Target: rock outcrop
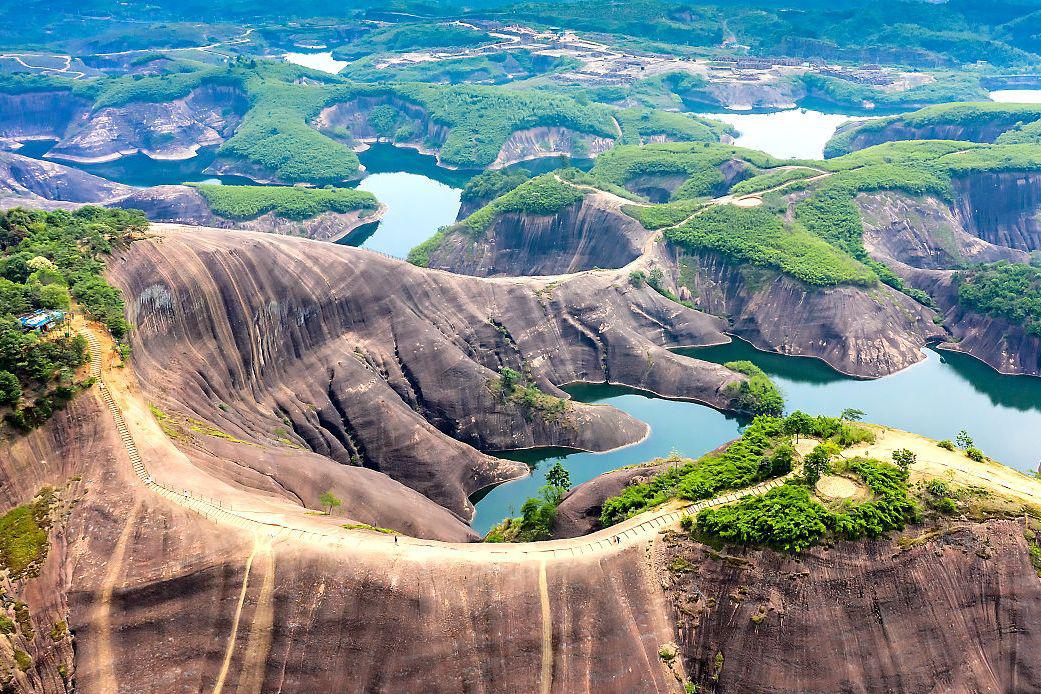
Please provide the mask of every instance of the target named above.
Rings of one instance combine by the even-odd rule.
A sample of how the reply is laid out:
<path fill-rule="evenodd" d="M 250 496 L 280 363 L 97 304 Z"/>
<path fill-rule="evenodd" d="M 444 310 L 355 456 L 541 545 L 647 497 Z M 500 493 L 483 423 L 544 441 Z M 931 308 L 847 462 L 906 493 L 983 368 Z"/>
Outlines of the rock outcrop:
<path fill-rule="evenodd" d="M 580 275 L 560 283 L 522 279 L 490 281 L 427 271 L 363 250 L 240 232 L 213 230 L 169 233 L 157 241 L 136 242 L 114 268 L 113 277 L 125 290 L 135 331 L 135 362 L 150 398 L 189 417 L 200 417 L 232 438 L 264 444 L 279 441 L 271 432 L 283 429 L 282 439 L 348 465 L 360 465 L 382 472 L 425 494 L 466 519 L 471 513 L 467 495 L 485 486 L 525 473 L 521 464 L 489 457 L 477 451 L 553 445 L 603 451 L 643 438 L 647 427 L 612 408 L 570 403 L 562 414 L 526 404 L 497 390 L 498 371 L 506 366 L 528 374 L 533 384 L 552 396 L 565 396 L 556 386 L 577 381 L 611 381 L 725 408 L 731 404 L 725 385 L 741 377 L 719 366 L 674 355 L 663 347 L 722 341 L 718 320 L 683 308 L 647 289 L 638 290 L 610 275 Z"/>
<path fill-rule="evenodd" d="M 993 521 L 981 524 L 960 524 L 913 542 L 903 551 L 888 539 L 856 543 L 842 541 L 829 548 L 815 548 L 797 557 L 766 550 L 748 550 L 722 554 L 677 534 L 666 539 L 655 559 L 677 624 L 679 655 L 689 679 L 700 689 L 719 692 L 896 691 L 1029 691 L 1041 688 L 1041 670 L 1027 654 L 1041 644 L 1041 584 L 1031 564 L 1021 521 Z"/>
<path fill-rule="evenodd" d="M 90 112 L 91 104 L 89 100 L 73 96 L 69 91 L 55 90 L 57 91 L 34 91 L 18 94 L 0 93 L 0 137 L 15 139 L 62 139 L 73 123 L 78 123 L 85 119 Z"/>
<path fill-rule="evenodd" d="M 603 503 L 609 498 L 620 494 L 625 487 L 643 482 L 662 471 L 666 465 L 646 464 L 609 471 L 571 489 L 563 498 L 557 509 L 557 514 L 553 529 L 553 538 L 572 538 L 586 535 L 600 528 L 600 516 Z"/>
<path fill-rule="evenodd" d="M 975 173 L 954 178 L 955 208 L 967 231 L 990 243 L 1029 252 L 1041 249 L 1041 220 L 1038 215 L 1041 210 L 1041 172 L 994 172 Z"/>
<path fill-rule="evenodd" d="M 580 132 L 572 129 L 558 126 L 541 126 L 513 132 L 503 144 L 496 159 L 488 168 L 495 169 L 502 168 L 521 162 L 545 157 L 568 156 L 583 158 L 594 158 L 615 145 L 615 139 Z"/>
<path fill-rule="evenodd" d="M 195 155 L 199 148 L 221 144 L 236 128 L 248 106 L 245 95 L 233 87 L 205 86 L 194 89 L 185 97 L 163 102 L 133 102 L 123 106 L 102 108 L 72 122 L 60 140 L 47 154 L 47 158 L 83 162 L 98 162 L 109 161 L 127 155 L 141 153 L 156 159 L 186 159 Z"/>
<path fill-rule="evenodd" d="M 550 275 L 599 268 L 619 268 L 636 259 L 651 234 L 633 219 L 623 214 L 620 208 L 626 201 L 610 193 L 589 193 L 579 202 L 554 215 L 534 215 L 527 213 L 506 213 L 497 216 L 486 231 L 475 238 L 464 230 L 450 231 L 440 246 L 430 254 L 429 266 L 476 276 Z"/>
<path fill-rule="evenodd" d="M 286 219 L 270 212 L 249 220 L 226 219 L 214 213 L 204 197 L 192 186 L 170 185 L 137 188 L 113 182 L 66 165 L 24 157 L 16 153 L 0 152 L 0 210 L 20 206 L 41 209 L 73 209 L 84 204 L 95 204 L 143 211 L 150 220 L 163 222 L 248 230 L 303 237 L 326 241 L 335 241 L 349 235 L 360 227 L 379 220 L 385 210 L 361 210 L 347 213 L 325 212 L 305 220 Z"/>
<path fill-rule="evenodd" d="M 1000 317 L 982 315 L 959 303 L 953 268 L 963 264 L 995 261 L 1028 262 L 1031 256 L 1025 250 L 992 243 L 979 237 L 988 236 L 998 242 L 1017 238 L 1024 242 L 1029 236 L 1012 234 L 1006 228 L 990 226 L 985 230 L 966 222 L 964 207 L 954 210 L 932 198 L 919 198 L 889 192 L 857 196 L 864 223 L 864 243 L 870 254 L 890 267 L 908 284 L 929 294 L 942 310 L 943 324 L 950 333 L 941 344 L 942 348 L 968 353 L 1002 373 L 1041 376 L 1041 338 Z M 1026 205 L 1014 216 L 1024 224 L 1030 223 Z"/>
<path fill-rule="evenodd" d="M 939 123 L 928 125 L 912 125 L 898 117 L 888 118 L 884 127 L 879 127 L 870 121 L 860 120 L 850 121 L 839 126 L 832 139 L 841 138 L 843 142 L 842 153 L 852 152 L 888 142 L 919 140 L 951 140 L 984 143 L 993 143 L 1002 134 L 1023 120 L 1023 116 L 1011 113 L 990 113 L 987 118 L 981 118 L 969 123 Z"/>
<path fill-rule="evenodd" d="M 134 189 L 64 165 L 30 158 L 11 152 L 0 152 L 0 204 L 4 207 L 25 206 L 39 208 L 74 207 L 88 203 L 102 203 L 130 195 Z"/>
<path fill-rule="evenodd" d="M 820 358 L 838 371 L 855 376 L 873 378 L 894 373 L 922 360 L 921 348 L 928 342 L 942 339 L 944 331 L 932 322 L 932 312 L 909 297 L 884 285 L 869 289 L 851 286 L 824 288 L 807 287 L 797 280 L 765 268 L 737 265 L 714 253 L 682 254 L 678 256 L 680 296 L 691 300 L 699 309 L 715 315 L 727 316 L 730 322 L 728 331 L 761 349 L 785 354 Z"/>

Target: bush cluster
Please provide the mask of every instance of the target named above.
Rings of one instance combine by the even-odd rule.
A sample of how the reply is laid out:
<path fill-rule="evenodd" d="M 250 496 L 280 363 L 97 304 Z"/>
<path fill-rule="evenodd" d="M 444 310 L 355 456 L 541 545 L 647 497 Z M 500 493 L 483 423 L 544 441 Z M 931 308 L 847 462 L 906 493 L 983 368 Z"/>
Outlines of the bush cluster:
<path fill-rule="evenodd" d="M 891 530 L 901 529 L 919 518 L 918 508 L 907 493 L 906 474 L 897 467 L 873 459 L 859 458 L 848 462 L 849 470 L 861 478 L 873 495 L 869 501 L 848 504 L 840 511 L 832 512 L 813 498 L 810 487 L 800 482 L 791 481 L 760 496 L 750 497 L 726 506 L 700 511 L 694 524 L 687 522 L 688 529 L 695 525 L 698 532 L 723 541 L 747 545 L 765 545 L 788 552 L 802 552 L 830 534 L 846 539 L 873 538 Z"/>
<path fill-rule="evenodd" d="M 374 195 L 368 192 L 347 188 L 308 188 L 297 186 L 232 186 L 193 184 L 204 197 L 214 213 L 229 219 L 253 219 L 272 210 L 278 216 L 294 220 L 309 219 L 325 212 L 347 213 L 358 210 L 375 210 L 379 204 Z"/>
<path fill-rule="evenodd" d="M 673 466 L 643 483 L 628 486 L 619 495 L 607 499 L 602 506 L 601 524 L 606 527 L 674 498 L 693 500 L 708 498 L 722 490 L 742 488 L 760 480 L 785 474 L 791 469 L 794 453 L 784 429 L 784 420 L 776 417 L 760 416 L 753 420 L 740 437 L 721 451 L 708 454 L 697 460 L 688 460 Z"/>

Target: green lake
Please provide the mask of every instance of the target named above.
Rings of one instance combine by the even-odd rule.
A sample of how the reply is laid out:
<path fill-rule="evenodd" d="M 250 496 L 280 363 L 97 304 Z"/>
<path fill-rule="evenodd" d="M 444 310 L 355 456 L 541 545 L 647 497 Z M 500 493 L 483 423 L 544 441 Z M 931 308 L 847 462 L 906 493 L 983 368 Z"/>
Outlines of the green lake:
<path fill-rule="evenodd" d="M 784 392 L 788 411 L 799 409 L 809 413 L 836 415 L 846 407 L 864 410 L 866 420 L 938 438 L 953 438 L 961 428 L 968 430 L 983 451 L 996 460 L 1027 472 L 1035 471 L 1041 458 L 1041 379 L 1022 376 L 1003 376 L 968 355 L 925 349 L 925 360 L 892 376 L 870 381 L 843 376 L 819 360 L 765 353 L 737 340 L 725 346 L 680 351 L 695 357 L 719 363 L 746 358 L 760 366 Z M 531 476 L 501 485 L 476 495 L 475 530 L 484 533 L 504 517 L 518 513 L 522 503 L 544 484 L 544 472 L 558 459 L 570 470 L 572 484 L 578 484 L 605 472 L 675 452 L 694 458 L 739 435 L 743 422 L 702 405 L 659 398 L 624 388 L 606 385 L 580 385 L 567 389 L 577 401 L 612 405 L 651 425 L 651 436 L 637 445 L 602 454 L 545 450 L 508 453 L 502 456 L 527 462 L 534 467 Z"/>

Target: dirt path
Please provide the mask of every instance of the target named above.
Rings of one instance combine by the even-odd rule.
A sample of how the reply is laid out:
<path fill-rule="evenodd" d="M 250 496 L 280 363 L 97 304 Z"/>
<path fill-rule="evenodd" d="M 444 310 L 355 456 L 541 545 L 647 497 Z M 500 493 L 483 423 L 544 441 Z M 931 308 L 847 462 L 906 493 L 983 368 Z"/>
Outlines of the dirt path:
<path fill-rule="evenodd" d="M 888 461 L 895 450 L 905 448 L 915 452 L 918 461 L 911 467 L 911 481 L 941 477 L 971 484 L 977 484 L 1024 502 L 1041 505 L 1041 480 L 1027 475 L 1015 469 L 993 461 L 977 462 L 970 459 L 959 448 L 952 452 L 940 447 L 934 440 L 908 432 L 874 425 L 869 425 L 876 433 L 876 443 L 856 446 L 843 452 L 844 457 L 865 455 Z"/>
<path fill-rule="evenodd" d="M 81 330 L 91 347 L 92 373 L 97 375 L 99 392 L 110 411 L 137 476 L 151 491 L 180 506 L 196 512 L 216 522 L 250 532 L 256 537 L 314 543 L 337 551 L 370 552 L 380 555 L 406 554 L 411 558 L 426 560 L 448 559 L 487 562 L 508 562 L 559 559 L 610 554 L 652 538 L 663 528 L 674 525 L 685 515 L 694 514 L 704 508 L 733 502 L 747 495 L 760 494 L 783 483 L 783 477 L 696 503 L 673 502 L 584 537 L 531 543 L 501 544 L 441 542 L 403 536 L 395 536 L 364 530 L 344 530 L 337 522 L 281 500 L 260 499 L 239 488 L 234 488 L 194 467 L 184 454 L 163 434 L 131 382 L 133 373 L 128 369 L 102 369 L 104 348 L 93 330 L 84 326 Z M 160 481 L 159 477 L 177 480 L 177 490 Z M 145 466 L 142 447 L 150 452 L 149 467 Z"/>
<path fill-rule="evenodd" d="M 259 694 L 263 685 L 265 672 L 273 636 L 274 616 L 273 598 L 275 579 L 275 565 L 270 538 L 260 538 L 260 554 L 255 564 L 263 573 L 263 575 L 252 622 L 250 626 L 249 638 L 243 657 L 243 663 L 235 694 Z"/>
<path fill-rule="evenodd" d="M 118 681 L 114 671 L 114 665 L 117 661 L 111 641 L 111 602 L 115 587 L 123 571 L 127 545 L 131 537 L 137 528 L 137 518 L 141 505 L 138 501 L 132 508 L 110 557 L 107 561 L 108 566 L 95 612 L 94 620 L 98 636 L 98 656 L 94 661 L 100 664 L 101 670 L 98 677 L 98 691 L 118 693 Z"/>
<path fill-rule="evenodd" d="M 255 542 L 245 564 L 241 588 L 226 648 L 224 659 L 213 689 L 213 694 L 221 694 L 230 666 L 234 653 L 243 608 L 247 592 L 250 574 L 254 560 L 259 549 L 259 538 Z"/>

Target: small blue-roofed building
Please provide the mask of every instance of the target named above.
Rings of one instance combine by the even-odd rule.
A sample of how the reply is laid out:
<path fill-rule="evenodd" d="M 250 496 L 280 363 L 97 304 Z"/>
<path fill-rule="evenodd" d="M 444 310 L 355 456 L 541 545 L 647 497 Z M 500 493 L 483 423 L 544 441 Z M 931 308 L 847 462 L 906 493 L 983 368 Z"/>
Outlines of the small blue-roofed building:
<path fill-rule="evenodd" d="M 23 330 L 27 331 L 34 330 L 40 332 L 47 332 L 64 321 L 66 316 L 65 312 L 58 310 L 50 310 L 42 309 L 18 318 Z"/>

